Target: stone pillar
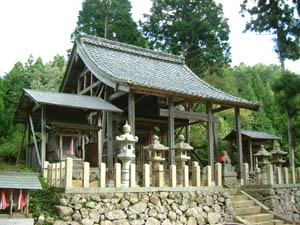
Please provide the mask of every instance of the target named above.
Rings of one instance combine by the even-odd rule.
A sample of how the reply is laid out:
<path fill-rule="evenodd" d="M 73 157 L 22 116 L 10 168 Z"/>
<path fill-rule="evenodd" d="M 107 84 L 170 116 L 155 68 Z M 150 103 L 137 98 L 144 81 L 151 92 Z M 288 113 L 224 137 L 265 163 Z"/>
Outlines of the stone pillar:
<path fill-rule="evenodd" d="M 101 163 L 100 165 L 99 174 L 100 174 L 99 179 L 99 185 L 101 188 L 105 188 L 106 186 L 106 165 L 105 163 Z"/>
<path fill-rule="evenodd" d="M 158 187 L 164 187 L 164 170 L 163 165 L 159 165 L 158 168 Z"/>
<path fill-rule="evenodd" d="M 176 165 L 171 165 L 170 168 L 170 186 L 172 187 L 176 187 L 176 179 L 177 175 L 176 170 Z"/>
<path fill-rule="evenodd" d="M 90 163 L 88 162 L 84 162 L 83 165 L 83 188 L 89 188 L 89 181 L 90 167 Z"/>
<path fill-rule="evenodd" d="M 243 173 L 244 185 L 249 185 L 249 167 L 248 163 L 245 163 L 243 164 L 244 168 Z"/>
<path fill-rule="evenodd" d="M 296 184 L 296 180 L 295 169 L 294 167 L 291 167 L 291 171 L 292 181 L 293 184 Z"/>
<path fill-rule="evenodd" d="M 115 163 L 115 186 L 116 188 L 120 188 L 121 186 L 121 164 L 119 163 Z"/>
<path fill-rule="evenodd" d="M 55 182 L 56 168 L 56 164 L 54 163 L 52 164 L 51 175 L 51 186 L 54 187 L 55 187 L 56 181 Z"/>
<path fill-rule="evenodd" d="M 60 187 L 60 181 L 61 183 L 60 176 L 60 163 L 56 163 L 55 174 L 55 187 Z"/>
<path fill-rule="evenodd" d="M 65 182 L 65 161 L 61 161 L 60 164 L 60 187 L 63 188 L 64 188 Z"/>
<path fill-rule="evenodd" d="M 220 163 L 216 163 L 215 166 L 216 173 L 215 174 L 216 186 L 222 186 L 222 164 Z"/>
<path fill-rule="evenodd" d="M 297 183 L 300 183 L 300 168 L 298 168 L 296 169 L 297 179 Z"/>
<path fill-rule="evenodd" d="M 48 175 L 48 168 L 49 162 L 47 161 L 44 162 L 43 171 L 43 176 L 47 181 Z"/>
<path fill-rule="evenodd" d="M 198 182 L 197 178 L 199 177 L 198 170 L 200 170 L 198 162 L 194 161 L 192 164 L 192 185 L 195 186 L 200 186 L 199 184 L 197 185 L 197 180 Z"/>
<path fill-rule="evenodd" d="M 273 166 L 272 164 L 268 164 L 267 167 L 267 180 L 269 185 L 273 185 L 274 183 L 273 170 Z"/>
<path fill-rule="evenodd" d="M 189 185 L 189 170 L 187 165 L 184 165 L 183 170 L 183 185 L 184 187 L 188 187 Z"/>
<path fill-rule="evenodd" d="M 150 187 L 150 165 L 148 164 L 144 164 L 143 169 L 143 181 L 144 187 Z"/>
<path fill-rule="evenodd" d="M 289 172 L 287 167 L 285 167 L 283 168 L 284 178 L 284 184 L 289 184 Z"/>
<path fill-rule="evenodd" d="M 211 166 L 210 166 L 205 167 L 207 168 L 207 185 L 208 187 L 212 186 L 212 170 Z"/>
<path fill-rule="evenodd" d="M 52 164 L 49 163 L 48 165 L 47 172 L 47 184 L 50 185 L 51 185 L 52 173 Z"/>
<path fill-rule="evenodd" d="M 281 167 L 276 167 L 277 180 L 277 184 L 282 184 L 282 172 Z"/>
<path fill-rule="evenodd" d="M 256 183 L 258 184 L 262 184 L 262 178 L 261 169 L 260 168 L 256 168 L 255 172 L 256 174 L 256 180 L 257 178 Z"/>
<path fill-rule="evenodd" d="M 67 158 L 66 161 L 65 178 L 65 189 L 72 188 L 72 184 L 73 172 L 73 159 L 71 158 Z"/>
<path fill-rule="evenodd" d="M 136 165 L 134 164 L 130 164 L 130 187 L 134 187 L 132 188 L 136 187 Z"/>

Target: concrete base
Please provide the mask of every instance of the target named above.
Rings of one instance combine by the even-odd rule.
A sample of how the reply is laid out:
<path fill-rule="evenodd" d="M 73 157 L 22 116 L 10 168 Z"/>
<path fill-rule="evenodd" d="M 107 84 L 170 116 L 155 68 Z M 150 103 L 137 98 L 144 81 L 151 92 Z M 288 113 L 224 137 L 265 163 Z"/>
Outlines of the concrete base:
<path fill-rule="evenodd" d="M 13 215 L 5 214 L 0 214 L 0 224 L 7 225 L 34 225 L 34 219 L 30 216 L 32 215 L 25 216 L 27 215 L 21 214 L 11 214 Z"/>

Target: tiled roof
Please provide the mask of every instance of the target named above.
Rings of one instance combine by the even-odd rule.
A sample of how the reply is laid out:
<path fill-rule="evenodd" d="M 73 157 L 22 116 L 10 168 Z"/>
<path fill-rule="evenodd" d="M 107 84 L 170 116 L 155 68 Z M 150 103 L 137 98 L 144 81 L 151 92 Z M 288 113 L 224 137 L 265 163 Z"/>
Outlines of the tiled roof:
<path fill-rule="evenodd" d="M 0 176 L 0 188 L 7 189 L 42 189 L 42 187 L 39 181 L 37 176 L 33 175 L 18 173 L 1 173 Z"/>
<path fill-rule="evenodd" d="M 281 140 L 282 138 L 265 132 L 259 131 L 253 131 L 245 130 L 241 130 L 241 132 L 242 136 L 246 136 L 252 139 L 270 140 Z M 232 132 L 225 137 L 224 140 L 236 139 L 236 130 L 232 130 Z"/>
<path fill-rule="evenodd" d="M 182 57 L 155 51 L 134 46 L 104 39 L 87 35 L 82 35 L 77 42 L 84 55 L 101 73 L 93 75 L 98 76 L 103 76 L 115 82 L 129 84 L 181 94 L 189 96 L 193 96 L 213 102 L 245 106 L 251 108 L 257 109 L 260 105 L 258 102 L 254 102 L 239 98 L 223 92 L 210 85 L 201 79 L 186 66 Z"/>

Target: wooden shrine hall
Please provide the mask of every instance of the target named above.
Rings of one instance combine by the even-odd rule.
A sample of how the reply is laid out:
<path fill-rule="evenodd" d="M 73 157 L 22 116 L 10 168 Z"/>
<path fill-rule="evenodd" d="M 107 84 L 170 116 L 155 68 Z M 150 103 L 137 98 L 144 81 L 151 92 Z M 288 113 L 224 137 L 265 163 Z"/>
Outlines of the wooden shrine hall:
<path fill-rule="evenodd" d="M 255 160 L 253 155 L 258 151 L 261 145 L 263 145 L 268 149 L 274 149 L 275 140 L 276 141 L 278 141 L 282 139 L 282 138 L 265 132 L 259 131 L 241 130 L 242 139 L 243 159 L 243 160 L 249 164 L 250 171 L 253 172 L 256 166 Z M 231 154 L 232 154 L 231 158 L 233 159 L 233 153 L 236 151 L 234 147 L 234 144 L 236 144 L 237 137 L 237 133 L 236 130 L 231 130 L 233 131 L 224 138 L 225 141 L 229 141 L 231 146 Z"/>
<path fill-rule="evenodd" d="M 113 168 L 118 148 L 115 137 L 121 133 L 121 129 L 127 120 L 131 126 L 133 135 L 139 136 L 139 141 L 135 147 L 137 158 L 142 160 L 142 146 L 149 145 L 151 131 L 156 127 L 163 144 L 170 146 L 168 166 L 174 163 L 174 153 L 172 149 L 175 144 L 176 130 L 187 130 L 186 138 L 189 143 L 189 129 L 191 125 L 199 123 L 206 123 L 207 130 L 209 163 L 214 168 L 214 152 L 213 127 L 218 118 L 215 113 L 231 108 L 235 109 L 236 126 L 239 157 L 239 169 L 242 169 L 243 158 L 240 116 L 240 108 L 258 110 L 261 104 L 233 96 L 218 90 L 201 79 L 186 66 L 182 57 L 151 50 L 87 35 L 79 35 L 75 41 L 67 68 L 58 94 L 93 99 L 91 104 L 102 105 L 92 109 L 87 108 L 80 110 L 76 109 L 79 116 L 72 115 L 71 110 L 75 107 L 66 107 L 57 111 L 52 107 L 58 117 L 62 114 L 61 120 L 74 118 L 73 123 L 89 126 L 79 135 L 88 137 L 88 143 L 81 141 L 78 146 L 94 143 L 90 150 L 85 146 L 87 156 L 88 152 L 94 157 L 97 152 L 96 167 L 103 161 L 107 163 L 107 168 Z M 60 130 L 54 124 L 50 125 L 51 119 L 36 119 L 35 126 L 42 129 L 42 149 L 46 149 L 45 130 L 49 129 Z M 28 117 L 26 113 L 33 111 L 38 107 L 33 98 L 33 104 L 25 110 L 20 106 L 17 115 L 22 113 L 22 118 L 15 121 L 24 123 Z M 195 112 L 195 105 L 205 104 L 206 113 Z M 39 107 L 42 118 L 46 111 L 43 107 Z M 91 133 L 98 129 L 98 135 L 95 139 Z M 48 149 L 51 143 L 48 135 Z M 81 131 L 78 126 L 73 129 Z M 69 131 L 74 127 L 68 126 Z M 104 104 L 109 108 L 102 108 Z M 88 120 L 83 121 L 87 116 Z M 98 147 L 97 151 L 93 150 Z"/>

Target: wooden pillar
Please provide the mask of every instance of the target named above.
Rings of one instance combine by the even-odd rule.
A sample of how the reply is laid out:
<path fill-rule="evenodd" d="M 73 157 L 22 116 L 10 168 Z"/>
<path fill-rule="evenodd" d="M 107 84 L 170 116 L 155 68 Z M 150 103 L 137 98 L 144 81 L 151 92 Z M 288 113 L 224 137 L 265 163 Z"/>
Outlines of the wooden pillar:
<path fill-rule="evenodd" d="M 253 172 L 254 171 L 253 162 L 253 152 L 252 145 L 252 141 L 249 137 L 248 141 L 249 145 L 249 154 L 250 158 L 249 156 L 250 162 L 250 171 Z"/>
<path fill-rule="evenodd" d="M 187 126 L 186 127 L 186 143 L 190 144 L 190 125 L 189 125 Z M 191 112 L 192 112 L 192 108 L 191 103 L 188 103 L 188 111 Z"/>
<path fill-rule="evenodd" d="M 41 160 L 39 151 L 37 143 L 35 134 L 34 130 L 34 126 L 33 124 L 31 115 L 29 113 L 29 119 L 31 131 L 33 137 L 34 145 L 38 161 L 39 166 L 43 166 L 41 164 Z"/>
<path fill-rule="evenodd" d="M 213 119 L 212 108 L 212 104 L 207 102 L 206 109 L 208 116 L 207 129 L 207 133 L 208 151 L 208 161 L 209 159 L 208 165 L 211 166 L 212 170 L 212 174 L 214 174 L 214 150 L 213 133 Z"/>
<path fill-rule="evenodd" d="M 98 152 L 98 166 L 99 168 L 102 162 L 102 155 L 103 149 L 102 134 L 102 127 L 101 127 L 97 134 Z M 98 126 L 102 126 L 102 116 L 101 112 L 98 112 Z"/>
<path fill-rule="evenodd" d="M 41 147 L 41 163 L 43 166 L 45 159 L 46 161 L 46 107 L 47 106 L 43 105 L 41 107 L 41 140 L 42 138 Z"/>
<path fill-rule="evenodd" d="M 168 123 L 168 145 L 170 149 L 174 147 L 175 141 L 175 132 L 174 115 L 174 101 L 173 97 L 168 97 L 168 108 L 169 112 Z M 169 150 L 169 154 L 168 161 L 169 166 L 174 164 L 174 150 Z"/>
<path fill-rule="evenodd" d="M 59 137 L 59 141 L 60 155 L 60 159 L 62 159 L 63 153 L 63 137 L 61 134 Z"/>
<path fill-rule="evenodd" d="M 236 135 L 237 141 L 236 139 L 238 154 L 238 175 L 240 178 L 242 173 L 243 167 L 243 159 L 242 142 L 241 129 L 240 114 L 240 110 L 239 108 L 235 108 L 235 113 L 236 131 Z"/>
<path fill-rule="evenodd" d="M 112 114 L 111 112 L 107 112 L 107 158 L 107 165 L 110 172 L 109 175 L 109 179 L 111 178 L 110 175 L 112 175 L 113 163 L 113 130 L 112 125 L 113 127 L 112 120 Z"/>
<path fill-rule="evenodd" d="M 131 133 L 134 137 L 135 135 L 135 94 L 133 90 L 130 90 L 129 94 L 128 95 L 128 122 L 131 127 Z"/>
<path fill-rule="evenodd" d="M 218 137 L 218 135 L 216 127 L 216 123 L 213 123 L 213 132 L 214 142 L 215 148 L 217 159 L 218 159 L 220 155 L 219 152 Z"/>

